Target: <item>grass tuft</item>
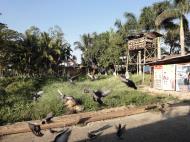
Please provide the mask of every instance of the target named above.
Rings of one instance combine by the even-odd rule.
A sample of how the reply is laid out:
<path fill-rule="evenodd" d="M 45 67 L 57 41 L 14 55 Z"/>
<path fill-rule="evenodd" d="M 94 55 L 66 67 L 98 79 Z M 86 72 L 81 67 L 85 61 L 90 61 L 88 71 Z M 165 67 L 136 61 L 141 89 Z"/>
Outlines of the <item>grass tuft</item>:
<path fill-rule="evenodd" d="M 65 114 L 66 110 L 62 102 L 60 101 L 59 96 L 57 89 L 61 90 L 64 94 L 73 96 L 78 99 L 80 99 L 85 108 L 84 112 L 85 111 L 93 111 L 105 108 L 107 108 L 130 105 L 139 106 L 160 102 L 164 102 L 174 98 L 147 95 L 149 93 L 142 93 L 141 91 L 128 88 L 125 84 L 120 81 L 118 77 L 112 76 L 101 76 L 100 80 L 91 81 L 82 76 L 74 85 L 68 82 L 63 78 L 37 78 L 29 79 L 14 78 L 0 79 L 0 100 L 0 125 L 21 121 L 40 119 L 44 117 L 51 111 L 57 116 Z M 84 93 L 83 90 L 85 87 L 89 87 L 93 89 L 111 89 L 111 94 L 103 99 L 106 105 L 107 106 L 100 107 L 97 103 L 93 101 L 90 95 Z M 44 94 L 37 102 L 33 102 L 31 92 L 34 91 L 38 91 L 43 89 Z M 142 83 L 142 77 L 135 75 L 130 78 L 138 84 Z M 145 79 L 148 80 L 149 76 L 145 76 Z"/>

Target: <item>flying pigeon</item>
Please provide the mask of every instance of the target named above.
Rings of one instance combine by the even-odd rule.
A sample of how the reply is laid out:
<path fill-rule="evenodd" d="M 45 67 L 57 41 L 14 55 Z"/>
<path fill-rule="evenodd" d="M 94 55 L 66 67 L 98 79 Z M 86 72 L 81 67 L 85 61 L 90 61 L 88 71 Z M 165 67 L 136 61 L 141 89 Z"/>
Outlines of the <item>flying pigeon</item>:
<path fill-rule="evenodd" d="M 132 80 L 128 79 L 127 80 L 124 76 L 120 76 L 121 81 L 127 85 L 127 86 L 132 88 L 136 90 L 137 90 L 137 88 L 135 84 Z"/>
<path fill-rule="evenodd" d="M 36 124 L 35 124 L 28 122 L 28 125 L 30 129 L 33 133 L 35 135 L 39 137 L 41 137 L 45 134 L 41 133 L 41 129 L 40 125 Z"/>
<path fill-rule="evenodd" d="M 84 92 L 85 93 L 90 93 L 90 94 L 95 102 L 98 102 L 101 106 L 103 103 L 103 102 L 102 98 L 105 97 L 110 94 L 111 91 L 109 90 L 104 91 L 100 90 L 96 90 L 96 91 L 90 89 L 86 89 L 85 87 Z"/>
<path fill-rule="evenodd" d="M 53 142 L 67 142 L 71 133 L 71 130 L 67 129 L 65 130 L 56 136 Z"/>
<path fill-rule="evenodd" d="M 42 124 L 49 123 L 53 120 L 50 120 L 54 117 L 52 112 L 48 113 L 46 117 L 42 120 Z"/>
<path fill-rule="evenodd" d="M 44 92 L 42 91 L 38 91 L 40 92 L 35 92 L 33 95 L 33 100 L 36 101 L 38 101 L 36 100 L 42 96 Z"/>

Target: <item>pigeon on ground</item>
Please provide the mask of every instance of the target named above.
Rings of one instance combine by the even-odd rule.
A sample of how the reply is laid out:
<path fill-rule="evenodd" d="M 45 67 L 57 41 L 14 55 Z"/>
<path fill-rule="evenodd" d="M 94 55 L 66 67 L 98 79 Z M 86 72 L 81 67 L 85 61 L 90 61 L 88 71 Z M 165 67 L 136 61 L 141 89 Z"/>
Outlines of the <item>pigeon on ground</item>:
<path fill-rule="evenodd" d="M 101 135 L 103 132 L 105 130 L 111 127 L 110 125 L 106 125 L 96 130 L 88 132 L 88 138 L 90 139 L 94 139 Z"/>
<path fill-rule="evenodd" d="M 158 106 L 158 110 L 162 113 L 160 114 L 164 114 L 166 111 L 165 104 L 160 104 L 162 105 Z"/>
<path fill-rule="evenodd" d="M 65 130 L 56 136 L 53 142 L 67 142 L 71 133 L 71 130 L 69 129 L 67 129 Z"/>
<path fill-rule="evenodd" d="M 55 130 L 51 128 L 49 128 L 49 132 L 54 134 L 55 133 L 61 133 L 65 131 L 65 129 L 59 130 Z"/>
<path fill-rule="evenodd" d="M 58 133 L 60 131 L 54 130 L 51 128 L 49 128 L 49 132 L 52 133 Z"/>
<path fill-rule="evenodd" d="M 35 124 L 28 122 L 28 125 L 30 129 L 33 133 L 35 135 L 39 137 L 41 137 L 45 134 L 41 133 L 41 129 L 40 125 L 36 124 Z"/>
<path fill-rule="evenodd" d="M 125 125 L 122 127 L 120 123 L 117 127 L 116 125 L 116 131 L 117 129 L 116 136 L 120 139 L 122 139 L 122 136 L 125 130 L 126 125 Z"/>
<path fill-rule="evenodd" d="M 103 132 L 99 132 L 95 133 L 89 132 L 88 135 L 89 140 L 90 139 L 94 139 L 101 135 Z"/>

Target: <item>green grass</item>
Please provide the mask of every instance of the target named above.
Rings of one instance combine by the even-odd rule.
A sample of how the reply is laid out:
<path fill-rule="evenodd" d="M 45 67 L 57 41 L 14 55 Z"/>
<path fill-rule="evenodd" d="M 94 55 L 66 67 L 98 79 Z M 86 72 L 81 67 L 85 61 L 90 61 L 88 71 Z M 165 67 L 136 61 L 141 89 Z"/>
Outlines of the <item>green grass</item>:
<path fill-rule="evenodd" d="M 92 111 L 107 108 L 115 107 L 120 106 L 133 105 L 140 106 L 160 102 L 164 102 L 172 98 L 156 96 L 151 96 L 146 93 L 143 93 L 138 90 L 134 90 L 130 88 L 128 88 L 125 84 L 120 81 L 118 77 L 110 76 L 102 76 L 99 80 L 95 81 L 91 81 L 85 78 L 86 77 L 81 77 L 78 82 L 74 85 L 70 84 L 63 79 L 65 78 L 41 78 L 31 79 L 11 78 L 1 79 L 0 82 L 1 87 L 0 88 L 0 125 L 21 121 L 28 120 L 40 119 L 44 117 L 48 113 L 51 111 L 57 116 L 59 115 L 63 115 L 66 111 L 62 103 L 59 98 L 59 93 L 58 95 L 57 88 L 63 92 L 67 95 L 71 95 L 81 100 L 83 105 L 84 105 L 85 109 L 84 111 Z M 106 106 L 100 107 L 97 103 L 93 101 L 90 95 L 83 93 L 83 89 L 86 87 L 89 87 L 93 89 L 110 89 L 112 90 L 111 94 L 104 99 Z M 44 91 L 44 95 L 36 102 L 32 102 L 32 96 L 30 92 L 35 91 L 41 89 Z M 138 84 L 142 83 L 142 78 L 136 75 L 131 78 Z M 148 80 L 149 76 L 145 76 L 146 80 Z"/>

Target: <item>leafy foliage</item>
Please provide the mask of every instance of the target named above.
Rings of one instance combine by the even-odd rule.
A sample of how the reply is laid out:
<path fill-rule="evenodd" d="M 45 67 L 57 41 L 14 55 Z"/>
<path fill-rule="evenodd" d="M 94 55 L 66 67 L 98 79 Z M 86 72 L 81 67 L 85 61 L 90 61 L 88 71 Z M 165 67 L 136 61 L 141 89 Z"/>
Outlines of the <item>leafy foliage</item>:
<path fill-rule="evenodd" d="M 170 52 L 171 54 L 171 51 L 174 51 L 174 47 L 177 47 L 178 49 L 178 46 L 173 46 L 177 43 L 174 41 L 179 40 L 179 46 L 180 44 L 181 50 L 181 54 L 184 55 L 185 53 L 185 45 L 184 47 L 185 41 L 185 32 L 188 32 L 188 22 L 186 19 L 185 14 L 189 13 L 190 11 L 190 4 L 189 0 L 174 0 L 170 2 L 168 7 L 159 14 L 156 19 L 155 23 L 157 27 L 159 27 L 164 23 L 172 23 L 175 19 L 179 19 L 180 21 L 179 26 L 177 27 L 179 30 L 179 39 L 177 39 L 178 37 L 177 33 L 176 35 L 176 27 L 175 30 L 173 27 L 173 32 L 171 30 L 171 29 L 167 32 L 169 32 L 167 35 L 167 42 L 165 43 L 169 43 L 171 47 Z M 175 33 L 175 35 L 173 37 L 172 34 L 170 33 Z M 174 42 L 174 44 L 171 43 Z"/>
<path fill-rule="evenodd" d="M 39 28 L 33 26 L 26 30 L 25 34 L 22 34 L 10 29 L 5 25 L 0 25 L 0 52 L 1 50 L 0 59 L 0 65 L 2 69 L 6 70 L 10 69 L 13 70 L 18 73 L 27 73 L 31 74 L 35 73 L 39 74 L 44 73 L 50 73 L 55 72 L 58 70 L 59 66 L 60 63 L 70 58 L 71 53 L 71 49 L 69 44 L 64 40 L 63 34 L 60 28 L 56 26 L 56 28 L 50 28 L 49 33 L 45 32 L 41 32 Z"/>
<path fill-rule="evenodd" d="M 125 50 L 125 49 L 121 47 L 121 45 L 123 41 L 122 37 L 117 33 L 116 33 L 113 30 L 99 34 L 95 34 L 95 33 L 91 35 L 89 33 L 87 37 L 85 34 L 82 37 L 82 41 L 80 42 L 75 42 L 76 48 L 80 48 L 83 52 L 83 59 L 85 63 L 85 64 L 90 65 L 91 63 L 92 62 L 99 66 L 104 67 L 108 67 L 109 65 L 118 64 L 120 63 L 120 61 L 119 57 L 123 55 Z"/>

